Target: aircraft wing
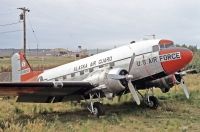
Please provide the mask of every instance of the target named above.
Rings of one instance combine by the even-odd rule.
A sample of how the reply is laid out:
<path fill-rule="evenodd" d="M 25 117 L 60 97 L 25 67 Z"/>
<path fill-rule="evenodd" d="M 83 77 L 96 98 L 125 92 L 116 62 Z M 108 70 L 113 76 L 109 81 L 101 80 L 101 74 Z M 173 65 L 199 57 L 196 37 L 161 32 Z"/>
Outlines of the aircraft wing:
<path fill-rule="evenodd" d="M 84 95 L 84 93 L 94 88 L 95 87 L 88 82 L 78 81 L 67 81 L 65 82 L 10 82 L 0 83 L 0 96 L 18 96 L 17 101 L 18 102 L 32 102 L 45 103 L 56 102 L 60 102 L 65 98 L 63 97 L 72 96 L 80 96 Z"/>

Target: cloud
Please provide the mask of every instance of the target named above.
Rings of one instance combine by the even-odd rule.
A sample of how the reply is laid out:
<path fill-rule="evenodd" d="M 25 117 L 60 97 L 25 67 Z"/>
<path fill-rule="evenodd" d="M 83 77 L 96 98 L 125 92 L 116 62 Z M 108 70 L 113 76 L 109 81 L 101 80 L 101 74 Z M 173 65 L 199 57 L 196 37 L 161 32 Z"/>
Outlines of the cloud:
<path fill-rule="evenodd" d="M 81 44 L 87 48 L 109 48 L 122 43 L 127 43 L 131 41 L 140 39 L 149 34 L 155 34 L 160 38 L 166 38 L 174 40 L 176 43 L 199 44 L 200 10 L 198 6 L 200 2 L 193 0 L 189 1 L 185 0 L 156 0 L 152 1 L 140 0 L 103 0 L 99 1 L 89 0 L 41 0 L 31 0 L 27 1 L 23 0 L 18 1 L 10 0 L 4 0 L 0 6 L 1 12 L 5 12 L 11 9 L 15 9 L 18 7 L 24 6 L 28 7 L 31 11 L 28 15 L 38 38 L 40 43 L 40 47 L 44 48 L 51 47 L 49 48 L 60 47 L 74 49 Z M 17 47 L 21 40 L 18 33 L 10 35 L 0 35 L 0 43 L 9 43 L 2 47 Z M 21 13 L 17 9 L 14 14 L 9 16 L 0 14 L 0 16 L 4 18 L 2 23 L 8 23 L 18 19 L 17 13 Z M 30 28 L 28 28 L 29 43 L 29 47 L 36 47 L 35 41 Z"/>

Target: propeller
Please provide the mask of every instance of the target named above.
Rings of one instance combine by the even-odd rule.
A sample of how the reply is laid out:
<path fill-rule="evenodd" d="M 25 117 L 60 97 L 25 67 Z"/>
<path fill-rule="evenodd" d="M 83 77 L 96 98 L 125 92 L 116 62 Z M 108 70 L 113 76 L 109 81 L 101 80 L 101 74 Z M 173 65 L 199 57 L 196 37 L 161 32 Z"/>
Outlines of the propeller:
<path fill-rule="evenodd" d="M 188 88 L 185 83 L 183 77 L 181 80 L 180 86 L 181 84 L 181 88 L 182 88 L 187 99 L 189 99 L 189 92 Z"/>
<path fill-rule="evenodd" d="M 188 73 L 185 71 L 181 71 L 183 72 L 178 72 L 174 74 L 179 75 L 180 79 L 179 84 L 180 82 L 180 87 L 181 87 L 187 99 L 189 99 L 189 91 L 187 85 L 186 85 L 184 80 L 183 77 L 184 76 Z"/>
<path fill-rule="evenodd" d="M 128 82 L 128 87 L 133 97 L 137 104 L 138 105 L 140 105 L 140 100 L 138 96 L 137 92 L 131 81 L 131 79 L 129 79 Z"/>
<path fill-rule="evenodd" d="M 131 81 L 133 79 L 133 75 L 130 75 L 130 73 L 132 70 L 135 57 L 135 56 L 134 52 L 131 58 L 131 60 L 129 66 L 128 74 L 124 75 L 109 74 L 108 73 L 108 77 L 116 80 L 125 79 L 126 79 L 128 83 L 128 87 L 134 99 L 139 106 L 140 104 L 140 100 L 135 87 L 133 85 Z"/>

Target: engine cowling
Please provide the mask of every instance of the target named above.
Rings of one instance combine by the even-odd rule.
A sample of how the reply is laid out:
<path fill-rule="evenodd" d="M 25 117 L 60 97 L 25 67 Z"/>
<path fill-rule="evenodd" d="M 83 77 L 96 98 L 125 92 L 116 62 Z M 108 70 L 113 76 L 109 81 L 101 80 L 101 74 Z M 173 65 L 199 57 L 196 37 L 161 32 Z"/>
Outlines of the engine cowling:
<path fill-rule="evenodd" d="M 95 71 L 89 75 L 85 80 L 84 78 L 84 81 L 88 81 L 89 82 L 93 85 L 97 87 L 104 87 L 103 91 L 109 93 L 114 93 L 114 94 L 119 92 L 125 89 L 127 85 L 127 81 L 125 79 L 117 80 L 110 78 L 109 79 L 109 74 L 120 75 L 126 75 L 128 72 L 124 69 L 119 68 L 116 68 L 112 69 L 102 69 Z"/>
<path fill-rule="evenodd" d="M 152 81 L 153 86 L 158 87 L 160 88 L 163 93 L 165 93 L 169 91 L 171 87 L 172 87 L 176 84 L 180 84 L 181 78 L 182 77 L 178 74 L 173 74 L 168 76 Z"/>

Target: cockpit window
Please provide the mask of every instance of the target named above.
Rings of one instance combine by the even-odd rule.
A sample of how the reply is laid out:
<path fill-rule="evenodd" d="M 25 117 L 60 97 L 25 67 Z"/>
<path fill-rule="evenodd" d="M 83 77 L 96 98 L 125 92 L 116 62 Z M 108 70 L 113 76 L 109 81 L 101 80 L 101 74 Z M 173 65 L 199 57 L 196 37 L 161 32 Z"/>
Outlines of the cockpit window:
<path fill-rule="evenodd" d="M 153 53 L 154 52 L 159 51 L 159 46 L 158 45 L 154 45 L 152 48 Z"/>
<path fill-rule="evenodd" d="M 163 45 L 160 45 L 160 49 L 164 49 L 165 47 L 164 43 Z"/>
<path fill-rule="evenodd" d="M 174 47 L 174 42 L 170 40 L 161 40 L 160 39 L 159 44 L 161 50 L 164 49 L 171 47 Z"/>
<path fill-rule="evenodd" d="M 165 48 L 174 47 L 174 44 L 172 43 L 170 44 L 165 45 Z"/>

